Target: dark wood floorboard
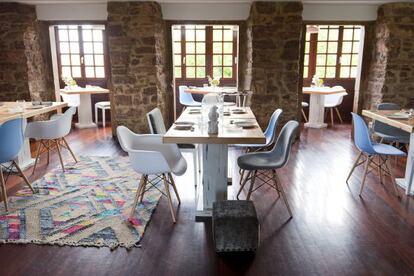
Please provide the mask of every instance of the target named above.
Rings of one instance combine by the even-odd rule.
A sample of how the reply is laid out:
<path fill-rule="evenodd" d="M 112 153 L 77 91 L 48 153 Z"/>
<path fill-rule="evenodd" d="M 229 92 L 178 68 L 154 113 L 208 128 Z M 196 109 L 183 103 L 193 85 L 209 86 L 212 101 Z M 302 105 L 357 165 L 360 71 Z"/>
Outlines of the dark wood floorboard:
<path fill-rule="evenodd" d="M 395 197 L 388 178 L 384 185 L 379 184 L 377 173 L 369 174 L 362 199 L 358 194 L 363 168 L 357 168 L 349 186 L 344 182 L 357 153 L 350 136 L 351 130 L 349 124 L 326 129 L 303 129 L 300 142 L 295 144 L 289 165 L 279 172 L 294 214 L 293 219 L 287 221 L 288 215 L 282 202 L 270 188 L 263 187 L 253 194 L 252 198 L 256 206 L 261 226 L 261 245 L 255 255 L 236 254 L 218 255 L 213 252 L 210 223 L 195 223 L 194 218 L 194 189 L 191 159 L 188 172 L 176 180 L 182 200 L 178 213 L 178 224 L 172 224 L 166 200 L 162 198 L 145 233 L 141 247 L 128 250 L 121 248 L 112 251 L 107 248 L 94 248 L 4 244 L 0 246 L 0 275 L 216 275 L 364 275 L 368 274 L 391 275 L 414 275 L 414 200 L 403 195 L 401 201 Z M 101 129 L 73 130 L 68 139 L 77 155 L 125 155 L 111 136 L 111 129 Z M 33 176 L 30 169 L 26 172 L 32 182 L 60 163 L 54 153 L 50 165 L 46 166 L 44 156 Z M 9 194 L 16 192 L 22 185 L 19 178 L 12 176 L 7 183 Z M 397 164 L 393 162 L 396 176 L 403 176 L 405 160 L 398 160 Z M 238 189 L 238 184 L 230 186 L 230 194 Z M 71 157 L 65 152 L 65 161 Z M 230 161 L 234 166 L 234 157 Z M 185 155 L 189 160 L 192 155 Z M 231 156 L 238 155 L 233 151 Z"/>

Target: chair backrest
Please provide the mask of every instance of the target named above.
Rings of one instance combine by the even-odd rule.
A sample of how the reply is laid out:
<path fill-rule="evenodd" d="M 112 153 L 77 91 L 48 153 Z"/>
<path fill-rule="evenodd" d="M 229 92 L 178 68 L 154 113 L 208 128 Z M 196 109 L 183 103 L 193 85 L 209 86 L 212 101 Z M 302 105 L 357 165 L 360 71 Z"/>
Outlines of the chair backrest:
<path fill-rule="evenodd" d="M 150 133 L 153 134 L 164 134 L 166 133 L 166 129 L 162 114 L 159 108 L 154 108 L 154 109 L 147 113 L 147 120 L 149 125 Z"/>
<path fill-rule="evenodd" d="M 78 107 L 80 104 L 80 96 L 81 95 L 77 94 L 70 95 L 64 93 L 60 94 L 63 100 L 63 101 L 67 103 L 69 107 Z"/>
<path fill-rule="evenodd" d="M 397 134 L 400 134 L 401 132 L 399 129 L 378 121 L 374 121 L 373 126 L 373 131 L 376 132 L 380 132 L 380 133 L 393 136 Z M 398 104 L 392 103 L 379 103 L 377 107 L 378 110 L 400 110 L 401 108 L 402 107 Z"/>
<path fill-rule="evenodd" d="M 273 113 L 269 121 L 267 128 L 264 133 L 264 135 L 266 138 L 266 146 L 269 146 L 275 142 L 277 136 L 276 135 L 277 127 L 280 116 L 282 113 L 283 112 L 282 109 L 276 109 Z"/>
<path fill-rule="evenodd" d="M 13 119 L 15 120 L 8 121 L 0 125 L 0 164 L 6 162 L 13 160 L 16 158 L 23 144 L 23 138 L 22 119 Z"/>
<path fill-rule="evenodd" d="M 357 114 L 353 112 L 352 113 L 354 129 L 354 141 L 356 146 L 360 151 L 372 155 L 370 154 L 375 154 L 375 151 L 373 147 L 368 128 L 365 122 L 362 117 Z"/>
<path fill-rule="evenodd" d="M 326 105 L 333 106 L 337 106 L 341 105 L 344 96 L 349 95 L 345 92 L 341 92 L 343 93 L 331 94 L 329 94 L 324 96 L 324 104 Z"/>
<path fill-rule="evenodd" d="M 180 87 L 179 85 L 179 99 L 181 104 L 184 105 L 189 105 L 194 103 L 195 101 L 191 93 L 184 92 L 189 88 L 186 86 L 181 85 Z"/>
<path fill-rule="evenodd" d="M 291 120 L 284 125 L 271 152 L 273 156 L 279 160 L 282 159 L 282 162 L 281 167 L 285 166 L 289 159 L 290 153 L 291 151 L 291 147 L 296 136 L 299 128 L 299 124 L 297 121 Z"/>

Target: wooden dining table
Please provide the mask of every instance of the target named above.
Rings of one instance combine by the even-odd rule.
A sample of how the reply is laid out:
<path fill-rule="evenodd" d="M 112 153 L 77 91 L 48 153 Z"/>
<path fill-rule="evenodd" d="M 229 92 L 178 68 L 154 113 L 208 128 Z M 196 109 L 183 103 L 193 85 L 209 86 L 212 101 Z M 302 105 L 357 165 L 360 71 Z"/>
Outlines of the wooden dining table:
<path fill-rule="evenodd" d="M 231 107 L 225 109 L 230 111 L 230 116 L 222 116 L 219 120 L 219 129 L 218 134 L 208 134 L 206 121 L 201 114 L 191 114 L 197 108 L 187 108 L 175 122 L 194 122 L 193 129 L 189 130 L 178 130 L 174 123 L 163 137 L 163 143 L 186 144 L 186 143 L 197 144 L 202 144 L 202 185 L 197 185 L 198 189 L 202 189 L 197 200 L 197 204 L 196 219 L 208 216 L 211 216 L 211 211 L 213 202 L 223 200 L 227 200 L 228 170 L 228 145 L 235 144 L 264 144 L 266 141 L 264 134 L 257 122 L 255 116 L 250 108 L 244 108 L 245 113 L 241 114 L 235 114 L 235 110 L 241 108 Z M 255 125 L 253 128 L 245 128 L 239 127 L 236 123 L 242 121 L 250 122 Z"/>
<path fill-rule="evenodd" d="M 414 147 L 414 118 L 404 120 L 398 119 L 389 118 L 388 116 L 399 111 L 393 110 L 363 110 L 362 115 L 371 119 L 375 120 L 410 133 L 410 140 L 405 172 L 404 178 L 397 178 L 396 181 L 397 184 L 405 189 L 407 195 L 414 195 L 413 175 L 414 173 L 413 169 Z"/>
<path fill-rule="evenodd" d="M 208 86 L 206 87 L 188 87 L 185 91 L 185 92 L 193 94 L 198 94 L 203 95 L 211 93 L 227 93 L 231 94 L 233 93 L 237 93 L 238 91 L 237 87 L 216 87 Z"/>
<path fill-rule="evenodd" d="M 27 124 L 27 119 L 35 116 L 45 114 L 50 112 L 55 111 L 67 106 L 67 103 L 61 102 L 52 102 L 51 105 L 41 105 L 37 107 L 33 106 L 31 102 L 0 102 L 0 125 L 8 121 L 21 118 L 23 119 L 22 128 L 23 134 Z M 22 170 L 24 170 L 33 165 L 35 160 L 31 157 L 31 153 L 29 139 L 25 138 L 23 146 L 18 156 L 16 161 Z M 20 108 L 20 110 L 17 109 Z"/>

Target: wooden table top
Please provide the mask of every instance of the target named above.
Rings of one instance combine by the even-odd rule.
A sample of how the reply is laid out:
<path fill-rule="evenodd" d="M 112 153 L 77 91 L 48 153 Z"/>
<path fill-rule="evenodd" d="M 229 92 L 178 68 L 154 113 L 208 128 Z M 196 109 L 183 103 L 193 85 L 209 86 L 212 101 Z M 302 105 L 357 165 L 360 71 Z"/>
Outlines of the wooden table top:
<path fill-rule="evenodd" d="M 246 114 L 232 114 L 229 116 L 224 116 L 223 120 L 219 122 L 219 134 L 208 134 L 207 132 L 208 126 L 201 124 L 202 118 L 201 114 L 190 114 L 190 110 L 194 108 L 187 108 L 177 120 L 177 122 L 184 121 L 194 122 L 194 130 L 176 130 L 174 124 L 163 137 L 163 143 L 179 143 L 202 144 L 264 144 L 266 141 L 263 131 L 258 124 L 254 115 L 250 108 L 246 108 Z M 244 129 L 234 124 L 234 123 L 239 121 L 250 121 L 255 123 L 257 127 L 248 129 Z M 228 108 L 230 111 L 238 108 Z"/>
<path fill-rule="evenodd" d="M 238 92 L 238 91 L 237 87 L 215 87 L 217 88 L 209 87 L 193 87 L 186 89 L 185 92 L 193 94 L 202 94 L 202 95 L 210 93 L 234 93 Z"/>
<path fill-rule="evenodd" d="M 362 115 L 372 119 L 389 125 L 398 128 L 407 132 L 412 133 L 414 132 L 414 119 L 401 120 L 399 119 L 393 119 L 386 116 L 397 112 L 399 111 L 393 110 L 362 110 Z"/>
<path fill-rule="evenodd" d="M 0 109 L 0 123 L 6 122 L 10 120 L 21 118 L 27 118 L 46 113 L 62 108 L 67 106 L 67 103 L 63 102 L 53 102 L 51 106 L 44 106 L 38 109 L 30 109 L 33 103 L 29 102 L 24 103 L 10 102 L 1 102 Z M 12 109 L 23 105 L 27 106 L 23 112 L 17 112 Z"/>
<path fill-rule="evenodd" d="M 84 88 L 80 87 L 79 88 L 67 89 L 60 89 L 60 93 L 69 94 L 67 95 L 82 94 L 105 94 L 109 93 L 109 90 L 104 88 L 98 87 L 88 87 Z"/>
<path fill-rule="evenodd" d="M 346 91 L 344 88 L 340 87 L 303 87 L 303 93 L 306 94 L 319 94 L 326 95 L 342 93 L 346 93 Z"/>

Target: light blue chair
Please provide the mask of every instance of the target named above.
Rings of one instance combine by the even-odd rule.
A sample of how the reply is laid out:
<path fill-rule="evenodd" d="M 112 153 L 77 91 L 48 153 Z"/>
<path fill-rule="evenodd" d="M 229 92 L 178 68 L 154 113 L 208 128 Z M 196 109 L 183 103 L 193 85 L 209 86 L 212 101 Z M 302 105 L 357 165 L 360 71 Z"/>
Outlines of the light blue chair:
<path fill-rule="evenodd" d="M 22 127 L 22 119 L 16 119 L 14 120 L 8 121 L 1 125 L 0 126 L 0 179 L 3 199 L 6 211 L 8 211 L 7 190 L 6 192 L 5 180 L 3 174 L 3 169 L 6 167 L 2 165 L 7 162 L 11 162 L 11 166 L 15 166 L 20 175 L 32 191 L 34 194 L 34 190 L 30 183 L 23 173 L 21 169 L 15 161 L 20 151 L 23 144 L 24 139 Z"/>
<path fill-rule="evenodd" d="M 394 175 L 391 169 L 388 158 L 391 156 L 407 156 L 404 152 L 390 145 L 373 142 L 370 137 L 368 128 L 365 122 L 362 117 L 355 113 L 351 113 L 353 118 L 354 126 L 354 141 L 356 146 L 360 152 L 346 180 L 347 184 L 355 168 L 362 164 L 366 164 L 365 165 L 363 176 L 359 194 L 361 197 L 370 164 L 373 163 L 379 167 L 380 175 L 380 181 L 382 184 L 382 173 L 383 171 L 389 174 L 391 178 L 397 197 L 400 197 L 396 184 Z M 378 164 L 373 161 L 373 160 L 377 155 L 379 159 Z M 359 161 L 363 157 L 366 159 L 360 163 Z M 382 167 L 385 166 L 385 169 Z"/>
<path fill-rule="evenodd" d="M 186 107 L 188 106 L 197 107 L 201 106 L 201 103 L 194 100 L 194 99 L 191 93 L 184 92 L 189 88 L 186 86 L 182 86 L 184 85 L 180 86 L 179 87 L 179 98 L 180 104 L 181 104 Z"/>
<path fill-rule="evenodd" d="M 402 130 L 378 121 L 374 121 L 373 129 L 375 136 L 379 137 L 381 142 L 386 142 L 391 144 L 395 143 L 398 148 L 400 144 L 409 144 L 410 138 L 410 134 Z M 397 111 L 401 110 L 400 105 L 393 103 L 380 103 L 377 107 L 378 110 L 393 110 Z"/>

